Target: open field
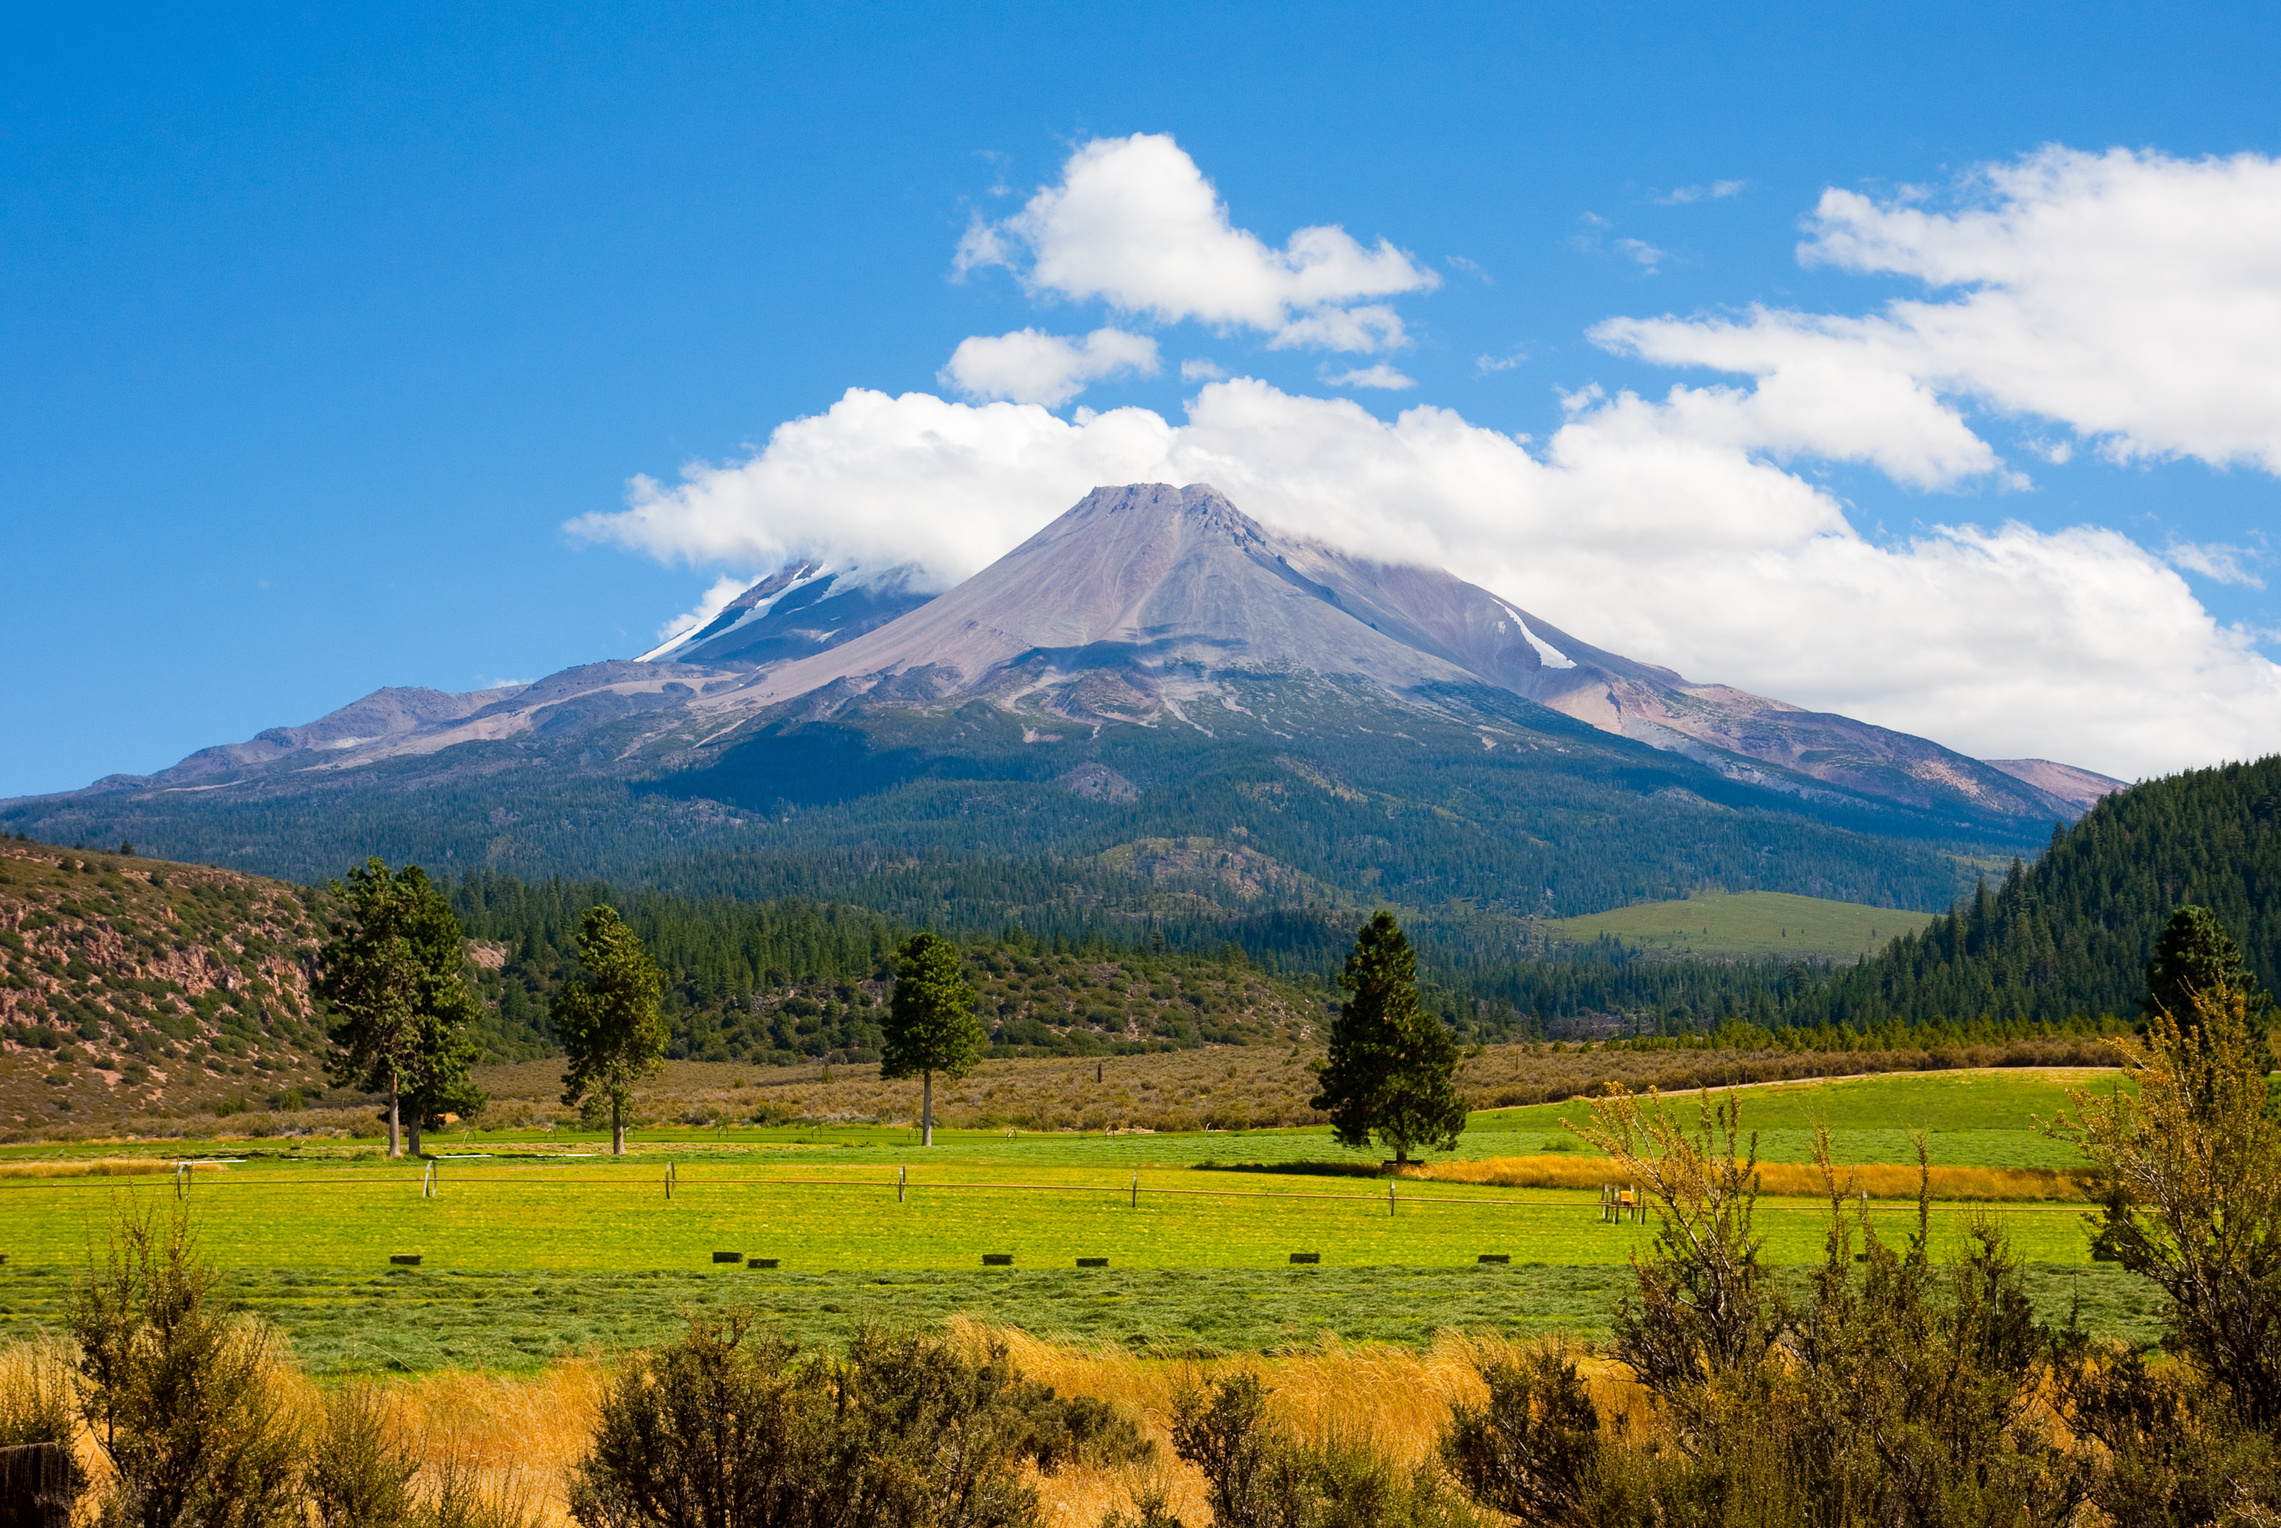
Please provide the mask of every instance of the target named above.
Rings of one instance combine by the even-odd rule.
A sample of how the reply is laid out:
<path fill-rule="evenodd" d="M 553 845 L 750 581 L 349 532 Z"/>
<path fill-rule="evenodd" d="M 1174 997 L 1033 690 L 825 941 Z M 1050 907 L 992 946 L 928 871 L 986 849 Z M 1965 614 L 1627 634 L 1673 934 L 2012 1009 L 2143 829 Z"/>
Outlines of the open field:
<path fill-rule="evenodd" d="M 1918 931 L 1934 915 L 1768 891 L 1734 893 L 1707 891 L 1679 900 L 1646 903 L 1553 922 L 1549 927 L 1580 943 L 1608 936 L 1633 947 L 1713 958 L 1776 956 L 1852 961 L 1874 952 L 1899 934 Z"/>
<path fill-rule="evenodd" d="M 939 1321 L 962 1310 L 1069 1342 L 1112 1344 L 1132 1352 L 1207 1354 L 1286 1349 L 1322 1334 L 1418 1347 L 1441 1328 L 1597 1334 L 1649 1227 L 1600 1223 L 1595 1191 L 1379 1177 L 1377 1152 L 1340 1149 L 1323 1127 L 1179 1134 L 943 1131 L 930 1151 L 897 1126 L 806 1126 L 651 1129 L 614 1161 L 595 1137 L 539 1132 L 457 1134 L 436 1148 L 432 1197 L 425 1163 L 385 1161 L 368 1143 L 336 1140 L 243 1143 L 185 1154 L 184 1143 L 15 1145 L 0 1151 L 0 1336 L 54 1328 L 71 1278 L 119 1209 L 176 1205 L 175 1179 L 143 1169 L 189 1154 L 225 1158 L 195 1170 L 184 1193 L 206 1251 L 228 1274 L 234 1299 L 279 1321 L 317 1372 L 521 1366 L 657 1340 L 691 1307 L 745 1300 L 802 1335 L 839 1336 L 863 1321 Z M 2069 1167 L 2073 1153 L 2032 1126 L 2064 1104 L 2066 1087 L 2111 1084 L 2112 1072 L 2049 1071 L 1891 1076 L 1754 1087 L 1741 1094 L 1769 1161 L 1802 1161 L 1813 1121 L 1827 1119 L 1849 1161 L 1907 1161 L 1907 1129 L 1928 1129 L 1935 1162 L 1955 1167 Z M 2048 1316 L 2080 1295 L 2093 1325 L 2119 1334 L 2151 1328 L 2152 1296 L 2112 1268 L 2089 1264 L 2080 1204 L 1942 1202 L 1934 1210 L 1936 1243 L 1987 1213 L 2010 1230 Z M 1447 1166 L 1539 1155 L 1596 1178 L 1589 1156 L 1560 1126 L 1581 1104 L 1480 1112 Z M 1826 1209 L 1796 1193 L 1760 1201 L 1767 1261 L 1796 1270 L 1820 1256 Z M 1874 1184 L 1876 1224 L 1897 1238 L 1914 1222 L 1908 1177 Z M 775 1271 L 713 1264 L 720 1250 L 781 1260 Z M 983 1253 L 1011 1253 L 1012 1268 L 982 1269 Z M 1299 1251 L 1321 1253 L 1320 1267 L 1292 1267 Z M 390 1255 L 413 1253 L 419 1268 L 391 1268 Z M 1109 1269 L 1076 1269 L 1087 1256 L 1109 1257 Z"/>

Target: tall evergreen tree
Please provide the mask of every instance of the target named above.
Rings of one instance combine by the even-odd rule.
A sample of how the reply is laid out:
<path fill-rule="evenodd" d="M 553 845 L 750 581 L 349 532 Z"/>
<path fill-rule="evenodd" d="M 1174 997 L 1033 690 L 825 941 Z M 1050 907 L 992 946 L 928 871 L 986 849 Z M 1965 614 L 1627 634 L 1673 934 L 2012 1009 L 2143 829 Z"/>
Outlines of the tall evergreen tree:
<path fill-rule="evenodd" d="M 1340 978 L 1341 987 L 1354 995 L 1342 1005 L 1331 1031 L 1328 1058 L 1317 1066 L 1322 1090 L 1309 1105 L 1330 1115 L 1339 1142 L 1354 1148 L 1367 1144 L 1373 1133 L 1395 1151 L 1396 1164 L 1406 1164 L 1413 1146 L 1454 1147 L 1468 1112 L 1453 1082 L 1461 1054 L 1452 1036 L 1436 1017 L 1419 1007 L 1415 953 L 1393 916 L 1382 909 L 1360 930 Z"/>
<path fill-rule="evenodd" d="M 624 1120 L 634 1084 L 660 1070 L 669 1031 L 659 1009 L 663 978 L 636 935 L 609 905 L 596 905 L 584 913 L 577 942 L 584 974 L 558 988 L 552 1007 L 553 1022 L 568 1056 L 563 1102 L 576 1105 L 591 1095 L 609 1104 L 613 1155 L 624 1154 Z"/>
<path fill-rule="evenodd" d="M 938 934 L 923 931 L 906 941 L 897 954 L 897 978 L 885 1031 L 881 1068 L 882 1078 L 922 1077 L 922 1144 L 932 1146 L 932 1078 L 937 1071 L 954 1081 L 966 1075 L 980 1058 L 987 1038 L 973 1011 L 977 990 L 963 978 L 958 949 Z"/>
<path fill-rule="evenodd" d="M 389 1155 L 403 1154 L 403 1102 L 413 1098 L 412 1150 L 436 1100 L 480 1098 L 466 1076 L 475 1049 L 464 1033 L 481 1009 L 462 981 L 466 950 L 448 902 L 417 864 L 393 871 L 376 856 L 330 888 L 344 905 L 320 954 L 316 991 L 336 1015 L 328 1070 L 336 1084 L 386 1092 L 389 1100 Z"/>
<path fill-rule="evenodd" d="M 2263 1019 L 2266 1004 L 2236 942 L 2215 915 L 2205 907 L 2189 904 L 2177 908 L 2157 939 L 2146 973 L 2149 991 L 2140 1006 L 2147 1015 L 2166 1014 L 2182 1024 L 2192 1022 L 2198 996 L 2218 1001 L 2237 991 L 2248 997 L 2248 1013 L 2254 1025 Z"/>

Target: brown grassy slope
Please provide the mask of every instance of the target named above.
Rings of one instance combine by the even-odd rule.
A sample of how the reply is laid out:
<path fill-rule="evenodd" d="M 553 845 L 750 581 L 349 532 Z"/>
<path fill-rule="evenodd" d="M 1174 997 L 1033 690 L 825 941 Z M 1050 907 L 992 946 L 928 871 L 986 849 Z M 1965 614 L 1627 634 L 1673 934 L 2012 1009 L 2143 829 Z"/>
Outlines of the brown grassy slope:
<path fill-rule="evenodd" d="M 936 1119 L 950 1128 L 1016 1127 L 1039 1130 L 1139 1127 L 1162 1131 L 1322 1124 L 1326 1119 L 1307 1105 L 1319 1086 L 1309 1064 L 1322 1055 L 1319 1045 L 1252 1044 L 1112 1057 L 985 1061 L 962 1082 L 936 1084 Z M 2113 1057 L 2096 1043 L 2069 1038 L 1921 1051 L 1819 1053 L 1625 1050 L 1581 1043 L 1488 1046 L 1463 1064 L 1458 1084 L 1476 1109 L 1590 1096 L 1613 1084 L 1670 1091 L 1736 1083 L 1964 1067 L 2108 1065 Z M 877 1064 L 758 1067 L 733 1063 L 672 1062 L 637 1094 L 637 1114 L 651 1124 L 790 1121 L 903 1123 L 917 1118 L 919 1082 L 882 1082 Z M 478 1069 L 478 1080 L 495 1098 L 485 1123 L 505 1126 L 573 1117 L 559 1102 L 561 1061 L 554 1060 Z"/>
<path fill-rule="evenodd" d="M 206 1111 L 235 1101 L 265 1102 L 290 1089 L 322 1087 L 319 1029 L 308 986 L 318 933 L 296 887 L 228 871 L 0 839 L 0 1131 L 17 1132 L 130 1115 Z"/>

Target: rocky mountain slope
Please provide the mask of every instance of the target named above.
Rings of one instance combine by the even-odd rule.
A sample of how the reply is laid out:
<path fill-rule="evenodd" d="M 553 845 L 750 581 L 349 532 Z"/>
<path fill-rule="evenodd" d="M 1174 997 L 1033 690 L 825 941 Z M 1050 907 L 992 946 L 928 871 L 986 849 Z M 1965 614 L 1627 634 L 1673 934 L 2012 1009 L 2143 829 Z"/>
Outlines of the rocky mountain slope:
<path fill-rule="evenodd" d="M 838 891 L 897 862 L 1032 854 L 1092 866 L 1143 840 L 1204 838 L 1213 858 L 1253 862 L 1241 877 L 1189 876 L 1182 892 L 1222 907 L 1399 896 L 1567 914 L 1709 884 L 1938 906 L 1955 890 L 1955 866 L 1915 844 L 2035 847 L 2103 782 L 2060 765 L 1999 769 L 1907 735 L 1687 678 L 1595 647 L 1444 571 L 1368 562 L 1258 525 L 1208 486 L 1135 485 L 1097 491 L 972 580 L 929 600 L 910 592 L 907 572 L 788 567 L 647 659 L 584 664 L 523 687 L 461 695 L 386 689 L 318 722 L 201 753 L 154 777 L 111 777 L 83 791 L 0 803 L 0 827 L 61 841 L 135 838 L 165 852 L 299 877 L 324 876 L 370 851 L 436 865 L 628 876 L 697 855 L 770 854 L 783 890 Z M 1072 889 L 1067 898 L 1162 917 L 1157 891 Z M 1037 899 L 1000 895 L 1004 917 Z"/>
<path fill-rule="evenodd" d="M 0 840 L 0 1133 L 81 1121 L 253 1105 L 265 1108 L 280 1096 L 321 1092 L 323 1035 L 308 990 L 317 938 L 309 893 L 230 871 Z"/>
<path fill-rule="evenodd" d="M 205 750 L 155 778 L 113 777 L 95 789 L 180 788 L 295 756 L 298 767 L 339 769 L 529 732 L 558 733 L 629 715 L 653 718 L 642 743 L 694 727 L 714 746 L 788 702 L 813 719 L 862 703 L 934 704 L 973 696 L 1044 725 L 1208 725 L 1235 703 L 1229 677 L 1357 680 L 1418 705 L 1439 688 L 1491 685 L 1602 730 L 1685 756 L 1730 779 L 1809 796 L 1826 793 L 2040 822 L 2072 817 L 2118 782 L 2043 760 L 1986 764 L 1912 736 L 1684 677 L 1595 647 L 1455 576 L 1429 568 L 1372 563 L 1267 531 L 1206 485 L 1102 488 L 980 574 L 932 600 L 908 593 L 906 570 L 835 593 L 836 574 L 801 562 L 756 585 L 706 626 L 634 663 L 585 664 L 524 688 L 457 695 L 386 689 L 305 727 L 270 730 L 247 743 Z"/>

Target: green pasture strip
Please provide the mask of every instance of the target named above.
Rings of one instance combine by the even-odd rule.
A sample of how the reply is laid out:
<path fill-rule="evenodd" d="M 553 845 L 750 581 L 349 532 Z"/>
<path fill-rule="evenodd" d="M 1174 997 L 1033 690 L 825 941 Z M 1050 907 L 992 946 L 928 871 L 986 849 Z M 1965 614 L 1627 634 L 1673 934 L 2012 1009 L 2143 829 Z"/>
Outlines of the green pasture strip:
<path fill-rule="evenodd" d="M 2101 1094 L 2131 1087 L 2118 1069 L 2038 1069 L 1890 1074 L 1737 1088 L 1745 1132 L 1757 1131 L 1763 1160 L 1809 1161 L 1812 1129 L 1826 1122 L 1839 1160 L 1850 1162 L 1913 1162 L 1910 1131 L 1925 1130 L 1934 1163 L 1953 1166 L 2068 1167 L 2083 1165 L 2076 1147 L 2046 1134 L 2036 1123 L 2076 1112 L 2070 1090 Z M 1591 1107 L 1584 1099 L 1477 1113 L 1470 1117 L 1466 1140 L 1471 1156 L 1525 1155 L 1549 1149 L 1585 1150 L 1563 1124 L 1586 1125 Z M 1700 1105 L 1724 1103 L 1727 1090 L 1673 1096 L 1669 1102 L 1691 1124 Z M 1494 1147 L 1516 1142 L 1509 1154 Z"/>
<path fill-rule="evenodd" d="M 1927 1129 L 1936 1163 L 1959 1166 L 2066 1167 L 2080 1164 L 2073 1147 L 2044 1135 L 2034 1123 L 2070 1108 L 2069 1087 L 2105 1090 L 2118 1085 L 2121 1073 L 2103 1068 L 1898 1074 L 1741 1088 L 1746 1128 L 1760 1132 L 1760 1153 L 1768 1161 L 1808 1161 L 1812 1125 L 1826 1119 L 1841 1161 L 1913 1161 L 1908 1131 Z M 638 1133 L 631 1150 L 638 1160 L 764 1159 L 781 1162 L 918 1163 L 1096 1168 L 1113 1173 L 1204 1165 L 1323 1163 L 1373 1167 L 1386 1155 L 1381 1147 L 1342 1148 L 1327 1127 L 1176 1133 L 1021 1133 L 1010 1137 L 1002 1130 L 941 1131 L 933 1148 L 918 1146 L 915 1132 L 895 1127 L 812 1126 L 654 1129 Z M 384 1161 L 371 1141 L 267 1139 L 112 1143 L 57 1142 L 0 1147 L 0 1163 L 87 1160 L 111 1155 L 168 1160 L 186 1157 L 243 1157 L 242 1173 L 287 1162 L 334 1161 L 375 1168 Z M 1589 1104 L 1575 1101 L 1475 1113 L 1453 1156 L 1465 1159 L 1585 1150 L 1561 1125 L 1587 1119 Z M 491 1160 L 606 1160 L 602 1136 L 537 1131 L 453 1133 L 428 1137 L 427 1150 L 447 1163 L 480 1155 Z M 1692 1110 L 1701 1094 L 1674 1098 L 1681 1111 Z"/>
<path fill-rule="evenodd" d="M 1901 934 L 1921 930 L 1934 915 L 1767 891 L 1705 892 L 1683 899 L 1648 903 L 1557 921 L 1550 926 L 1577 942 L 1611 937 L 1636 947 L 1709 957 L 1774 955 L 1850 959 L 1874 952 Z"/>
<path fill-rule="evenodd" d="M 898 1203 L 891 1173 L 827 1174 L 677 1165 L 670 1199 L 663 1163 L 439 1170 L 434 1197 L 422 1195 L 423 1169 L 405 1164 L 359 1170 L 233 1169 L 196 1180 L 187 1200 L 207 1253 L 224 1267 L 385 1268 L 392 1254 L 420 1254 L 431 1268 L 480 1271 L 526 1268 L 624 1270 L 701 1268 L 716 1250 L 779 1258 L 792 1270 L 973 1268 L 984 1253 L 1011 1253 L 1022 1268 L 1066 1267 L 1086 1255 L 1134 1268 L 1264 1268 L 1286 1263 L 1291 1252 L 1317 1252 L 1331 1266 L 1461 1266 L 1486 1253 L 1558 1264 L 1622 1263 L 1650 1234 L 1644 1226 L 1601 1224 L 1593 1192 L 1507 1189 L 1402 1181 L 1390 1206 L 1381 1182 L 1255 1174 L 1144 1173 L 1136 1202 L 1131 1182 L 1040 1170 L 1015 1178 L 922 1167 Z M 117 1207 L 174 1205 L 176 1188 L 164 1178 L 0 1179 L 0 1252 L 25 1265 L 78 1262 Z M 1936 1243 L 1947 1246 L 1973 1217 L 1986 1214 L 2008 1226 L 2027 1261 L 2073 1263 L 2088 1256 L 2078 1205 L 1942 1205 L 1934 1209 Z M 1759 1213 L 1769 1262 L 1801 1264 L 1820 1257 L 1827 1209 L 1813 1201 L 1762 1199 Z M 1896 1238 L 1908 1227 L 1914 1205 L 1882 1200 L 1871 1211 Z"/>
<path fill-rule="evenodd" d="M 306 1369 L 320 1375 L 469 1369 L 528 1372 L 558 1358 L 607 1355 L 678 1336 L 688 1313 L 742 1306 L 802 1341 L 844 1341 L 862 1326 L 934 1326 L 957 1314 L 1020 1328 L 1048 1341 L 1175 1359 L 1310 1348 L 1327 1332 L 1346 1342 L 1424 1347 L 1438 1330 L 1493 1331 L 1524 1338 L 1560 1332 L 1588 1342 L 1606 1339 L 1613 1302 L 1631 1284 L 1629 1269 L 1610 1265 L 1569 1266 L 1514 1263 L 1510 1267 L 877 1271 L 844 1274 L 736 1269 L 633 1272 L 233 1269 L 223 1276 L 229 1302 L 279 1324 Z M 2025 1281 L 2040 1318 L 2058 1323 L 2075 1307 L 2093 1334 L 2142 1344 L 2159 1336 L 2160 1299 L 2150 1285 L 2110 1265 L 2029 1266 Z M 0 1268 L 0 1342 L 60 1331 L 75 1266 Z M 1802 1297 L 1804 1269 L 1779 1274 Z"/>

